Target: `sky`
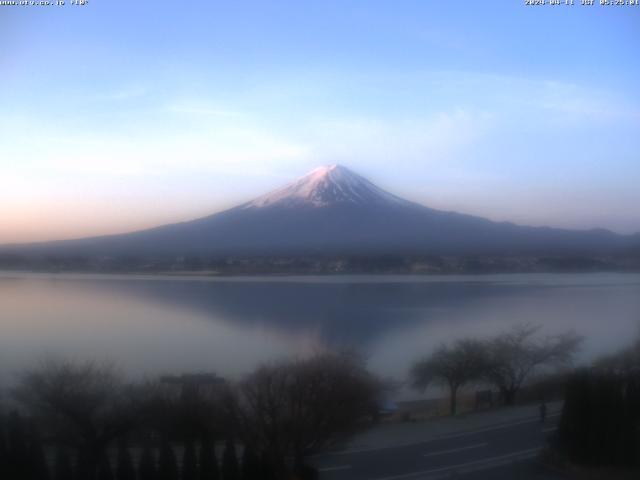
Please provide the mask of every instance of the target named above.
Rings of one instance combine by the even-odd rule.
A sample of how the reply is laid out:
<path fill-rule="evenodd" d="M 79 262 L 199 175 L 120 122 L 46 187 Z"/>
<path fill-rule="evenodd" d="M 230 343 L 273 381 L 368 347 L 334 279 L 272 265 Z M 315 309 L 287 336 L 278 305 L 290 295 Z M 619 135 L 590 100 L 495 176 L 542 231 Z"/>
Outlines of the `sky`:
<path fill-rule="evenodd" d="M 65 6 L 0 6 L 0 243 L 70 238 L 127 231 L 203 216 L 243 202 L 299 177 L 319 165 L 341 163 L 395 194 L 435 207 L 525 224 L 580 228 L 605 227 L 624 234 L 640 230 L 640 6 L 525 6 L 523 1 L 466 2 L 345 0 L 203 1 L 181 2 L 94 0 L 77 7 L 68 0 Z"/>

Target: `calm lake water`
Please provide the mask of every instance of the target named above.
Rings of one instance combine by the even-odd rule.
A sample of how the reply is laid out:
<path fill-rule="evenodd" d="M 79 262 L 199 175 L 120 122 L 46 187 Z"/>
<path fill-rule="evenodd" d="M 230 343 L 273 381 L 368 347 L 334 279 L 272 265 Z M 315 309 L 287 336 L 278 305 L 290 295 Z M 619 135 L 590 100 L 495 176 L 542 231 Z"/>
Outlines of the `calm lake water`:
<path fill-rule="evenodd" d="M 405 379 L 409 364 L 441 343 L 461 336 L 487 336 L 524 322 L 542 325 L 544 334 L 573 329 L 586 337 L 580 360 L 586 360 L 626 345 L 640 332 L 640 274 L 538 274 L 471 276 L 384 276 L 249 278 L 211 279 L 207 278 L 52 274 L 31 274 L 0 272 L 0 380 L 8 383 L 16 372 L 46 355 L 60 355 L 77 359 L 111 359 L 132 375 L 156 374 L 160 372 L 213 371 L 228 377 L 238 377 L 262 362 L 293 355 L 303 355 L 329 347 L 354 347 L 366 354 L 373 371 L 399 379 Z"/>

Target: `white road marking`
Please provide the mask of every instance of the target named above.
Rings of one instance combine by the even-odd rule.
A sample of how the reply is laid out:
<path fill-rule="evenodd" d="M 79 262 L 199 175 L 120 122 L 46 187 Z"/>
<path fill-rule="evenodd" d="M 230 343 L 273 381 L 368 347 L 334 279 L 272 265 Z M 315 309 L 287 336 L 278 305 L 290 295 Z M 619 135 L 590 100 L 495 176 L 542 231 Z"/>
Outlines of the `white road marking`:
<path fill-rule="evenodd" d="M 533 417 L 528 419 L 495 426 L 461 432 L 434 437 L 430 439 L 400 443 L 386 446 L 334 451 L 314 455 L 311 457 L 337 456 L 386 450 L 425 444 L 437 441 L 467 436 L 485 432 L 508 428 L 528 423 L 540 422 L 539 417 Z M 561 412 L 548 415 L 548 418 L 561 415 Z"/>
<path fill-rule="evenodd" d="M 557 430 L 557 427 L 552 427 L 548 428 L 542 430 L 543 433 L 547 433 L 552 432 Z"/>
<path fill-rule="evenodd" d="M 445 435 L 437 439 L 444 439 L 457 438 L 484 432 L 509 428 L 513 426 L 517 426 L 523 424 L 530 423 L 539 422 L 539 419 L 532 419 L 528 420 L 524 420 L 513 422 L 508 424 L 504 424 L 480 429 L 467 432 L 463 432 L 455 434 Z M 556 413 L 558 414 L 549 415 L 549 417 L 555 416 L 559 416 L 561 413 Z"/>
<path fill-rule="evenodd" d="M 342 465 L 344 466 L 339 466 L 320 468 L 317 470 L 320 472 L 328 472 L 333 471 L 346 470 L 351 468 L 351 465 Z"/>
<path fill-rule="evenodd" d="M 467 468 L 471 472 L 475 466 L 479 468 L 493 464 L 498 464 L 516 459 L 525 459 L 534 457 L 541 449 L 541 447 L 536 447 L 507 454 L 459 464 L 433 469 L 414 472 L 399 475 L 384 477 L 379 477 L 371 480 L 397 480 L 408 479 L 413 477 L 440 473 L 452 470 Z"/>
<path fill-rule="evenodd" d="M 479 448 L 484 447 L 489 444 L 485 442 L 486 443 L 481 443 L 473 445 L 462 447 L 451 449 L 438 451 L 424 454 L 425 457 L 430 457 L 447 454 L 462 451 Z"/>

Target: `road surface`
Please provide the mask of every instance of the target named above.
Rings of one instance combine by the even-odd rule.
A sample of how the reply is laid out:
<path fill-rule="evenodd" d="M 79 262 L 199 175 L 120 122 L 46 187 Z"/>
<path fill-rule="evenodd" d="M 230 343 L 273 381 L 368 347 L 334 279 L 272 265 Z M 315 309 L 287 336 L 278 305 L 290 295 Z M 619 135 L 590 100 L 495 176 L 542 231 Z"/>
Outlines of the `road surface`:
<path fill-rule="evenodd" d="M 541 467 L 535 459 L 549 436 L 554 430 L 560 414 L 552 411 L 545 424 L 541 424 L 539 418 L 533 416 L 477 426 L 467 430 L 441 434 L 435 437 L 403 442 L 399 438 L 394 442 L 388 442 L 384 445 L 349 448 L 343 451 L 332 452 L 314 457 L 313 462 L 320 470 L 320 480 L 429 480 L 441 478 L 489 479 L 555 479 L 559 477 Z M 429 423 L 422 423 L 413 428 L 429 429 Z"/>

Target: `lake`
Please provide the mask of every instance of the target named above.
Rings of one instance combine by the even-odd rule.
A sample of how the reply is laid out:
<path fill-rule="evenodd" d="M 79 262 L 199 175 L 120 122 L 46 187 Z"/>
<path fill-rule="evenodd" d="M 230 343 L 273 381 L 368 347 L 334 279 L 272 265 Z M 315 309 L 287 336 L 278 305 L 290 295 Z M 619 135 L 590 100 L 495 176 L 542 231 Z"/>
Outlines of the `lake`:
<path fill-rule="evenodd" d="M 133 376 L 210 370 L 234 379 L 263 362 L 290 356 L 301 356 L 328 348 L 356 348 L 367 356 L 371 370 L 386 376 L 404 380 L 411 363 L 443 342 L 466 336 L 486 337 L 520 323 L 540 324 L 545 335 L 572 329 L 586 337 L 579 359 L 585 361 L 629 344 L 640 332 L 640 274 L 525 274 L 470 276 L 366 276 L 207 278 L 203 277 L 18 273 L 4 272 L 0 274 L 0 381 L 10 383 L 16 373 L 47 355 L 78 359 L 109 359 Z"/>

